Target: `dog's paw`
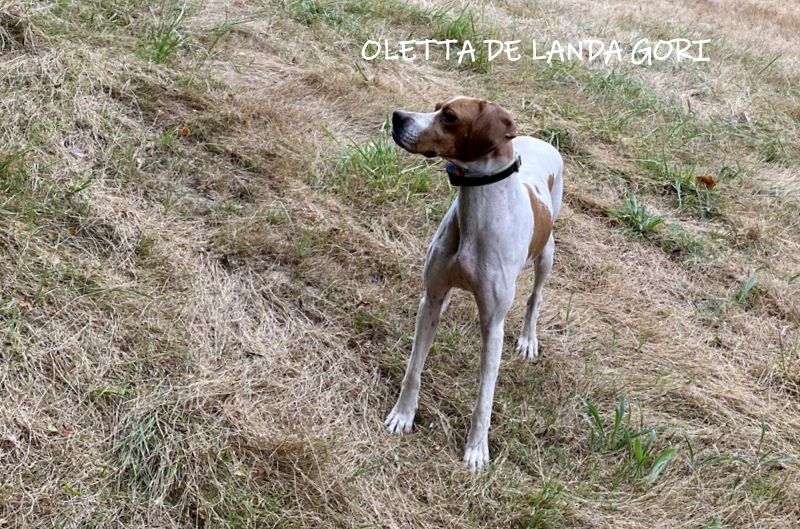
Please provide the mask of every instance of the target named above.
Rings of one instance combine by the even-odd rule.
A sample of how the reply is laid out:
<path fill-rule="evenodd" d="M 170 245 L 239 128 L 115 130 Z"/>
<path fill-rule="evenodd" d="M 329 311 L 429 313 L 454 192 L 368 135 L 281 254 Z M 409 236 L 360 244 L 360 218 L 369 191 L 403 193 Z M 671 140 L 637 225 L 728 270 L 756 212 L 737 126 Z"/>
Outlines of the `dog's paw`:
<path fill-rule="evenodd" d="M 465 449 L 463 460 L 466 467 L 472 471 L 476 471 L 482 468 L 489 463 L 490 457 L 489 459 L 488 441 L 482 441 L 478 445 L 474 446 L 467 445 Z"/>
<path fill-rule="evenodd" d="M 414 411 L 409 412 L 401 409 L 400 410 L 396 405 L 386 418 L 384 423 L 390 433 L 398 435 L 411 432 L 415 413 Z"/>
<path fill-rule="evenodd" d="M 533 361 L 537 359 L 539 355 L 538 341 L 536 337 L 530 338 L 521 335 L 517 342 L 516 353 L 522 358 L 529 361 Z"/>

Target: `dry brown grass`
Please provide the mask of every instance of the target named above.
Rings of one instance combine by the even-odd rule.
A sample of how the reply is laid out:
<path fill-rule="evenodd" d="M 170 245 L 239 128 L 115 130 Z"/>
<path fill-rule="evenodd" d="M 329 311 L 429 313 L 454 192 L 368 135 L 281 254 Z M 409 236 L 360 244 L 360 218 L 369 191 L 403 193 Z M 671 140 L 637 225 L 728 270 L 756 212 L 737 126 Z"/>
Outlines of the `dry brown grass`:
<path fill-rule="evenodd" d="M 0 6 L 0 527 L 665 527 L 797 527 L 800 471 L 794 459 L 800 447 L 800 232 L 798 52 L 792 41 L 798 10 L 780 2 L 720 3 L 625 2 L 489 3 L 469 6 L 483 34 L 618 38 L 684 31 L 719 39 L 708 67 L 618 68 L 610 78 L 600 68 L 546 69 L 540 64 L 493 64 L 488 74 L 436 64 L 355 63 L 364 36 L 427 36 L 461 11 L 392 0 L 350 1 L 210 2 L 191 6 L 170 33 L 158 33 L 178 16 L 171 4 L 92 0 L 62 3 L 12 2 Z M 424 108 L 455 92 L 498 99 L 516 115 L 522 132 L 560 137 L 567 164 L 566 207 L 557 227 L 557 257 L 540 322 L 544 359 L 533 366 L 508 358 L 501 369 L 490 442 L 494 463 L 488 472 L 471 477 L 459 463 L 474 394 L 479 342 L 474 305 L 467 295 L 455 296 L 425 371 L 415 434 L 398 439 L 385 433 L 381 423 L 398 389 L 410 340 L 424 250 L 450 193 L 436 167 L 422 165 L 381 142 L 380 125 L 394 107 Z M 632 471 L 627 451 L 593 447 L 583 398 L 597 405 L 607 422 L 622 394 L 632 407 L 630 428 L 655 430 L 654 451 L 677 447 L 677 455 L 651 484 Z M 611 212 L 631 192 L 666 221 L 664 227 L 641 238 L 627 236 Z M 671 183 L 690 168 L 719 178 L 710 216 L 693 202 L 679 209 Z M 506 344 L 519 332 L 523 302 L 517 302 L 508 319 Z M 353 145 L 368 146 L 374 157 L 362 160 Z M 176 46 L 163 57 L 155 53 L 156 42 Z M 519 283 L 520 298 L 532 285 L 528 274 Z"/>

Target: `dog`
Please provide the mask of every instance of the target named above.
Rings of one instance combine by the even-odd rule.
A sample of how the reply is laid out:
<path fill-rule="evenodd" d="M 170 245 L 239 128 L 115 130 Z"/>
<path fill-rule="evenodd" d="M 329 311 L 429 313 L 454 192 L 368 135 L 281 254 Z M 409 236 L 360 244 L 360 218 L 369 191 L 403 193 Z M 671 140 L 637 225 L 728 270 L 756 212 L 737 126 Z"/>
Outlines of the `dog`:
<path fill-rule="evenodd" d="M 557 150 L 547 142 L 527 136 L 517 136 L 515 121 L 498 103 L 458 95 L 435 105 L 434 112 L 420 113 L 397 110 L 392 114 L 392 138 L 407 152 L 445 159 L 451 184 L 459 187 L 458 194 L 440 224 L 427 250 L 423 274 L 424 294 L 420 302 L 416 319 L 412 349 L 398 399 L 385 421 L 388 431 L 397 434 L 410 433 L 418 402 L 421 372 L 441 317 L 447 306 L 452 288 L 460 288 L 473 293 L 478 307 L 483 345 L 480 360 L 480 382 L 463 459 L 468 468 L 475 470 L 489 462 L 488 436 L 495 386 L 501 357 L 505 317 L 514 300 L 517 275 L 532 263 L 535 271 L 533 291 L 528 299 L 524 324 L 516 346 L 518 356 L 534 361 L 539 355 L 536 321 L 541 307 L 543 285 L 552 267 L 555 247 L 552 229 L 560 210 L 563 190 L 563 161 Z"/>

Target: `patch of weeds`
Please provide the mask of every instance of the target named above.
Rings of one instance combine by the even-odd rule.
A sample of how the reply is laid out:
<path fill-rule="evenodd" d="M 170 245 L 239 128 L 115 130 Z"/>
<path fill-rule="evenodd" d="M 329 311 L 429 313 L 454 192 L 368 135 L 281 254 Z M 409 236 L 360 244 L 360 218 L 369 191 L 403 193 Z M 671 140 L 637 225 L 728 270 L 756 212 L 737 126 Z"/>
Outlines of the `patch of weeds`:
<path fill-rule="evenodd" d="M 666 154 L 650 158 L 637 160 L 638 164 L 663 184 L 668 192 L 674 196 L 677 208 L 681 211 L 692 211 L 698 213 L 703 220 L 719 215 L 718 200 L 718 193 L 714 187 L 710 187 L 707 177 L 696 176 L 694 166 L 684 167 L 679 167 L 669 163 Z"/>
<path fill-rule="evenodd" d="M 162 149 L 166 149 L 172 146 L 176 141 L 178 137 L 178 128 L 169 128 L 163 132 L 156 138 L 155 143 L 156 147 Z"/>
<path fill-rule="evenodd" d="M 766 501 L 773 501 L 779 499 L 784 495 L 786 488 L 780 483 L 775 483 L 768 479 L 756 477 L 747 481 L 746 488 L 748 492 L 748 496 L 755 502 Z"/>
<path fill-rule="evenodd" d="M 312 26 L 316 23 L 321 22 L 333 26 L 338 26 L 343 22 L 344 18 L 339 6 L 333 2 L 322 0 L 296 0 L 283 4 L 294 20 L 306 26 Z"/>
<path fill-rule="evenodd" d="M 701 529 L 723 529 L 723 523 L 721 518 L 715 517 L 702 526 Z"/>
<path fill-rule="evenodd" d="M 752 307 L 752 304 L 764 293 L 758 286 L 758 272 L 762 269 L 757 267 L 742 284 L 732 290 L 731 295 L 733 300 L 738 304 L 748 307 Z"/>
<path fill-rule="evenodd" d="M 609 99 L 616 102 L 624 108 L 628 108 L 630 112 L 616 112 L 615 116 L 624 117 L 624 121 L 617 124 L 620 128 L 634 116 L 641 115 L 648 111 L 656 108 L 658 101 L 656 97 L 646 89 L 644 85 L 630 74 L 616 70 L 594 69 L 586 68 L 578 71 L 579 83 L 600 98 Z"/>
<path fill-rule="evenodd" d="M 536 132 L 534 136 L 548 142 L 560 151 L 573 154 L 577 153 L 581 150 L 579 147 L 578 142 L 573 133 L 569 130 L 555 127 L 546 127 Z"/>
<path fill-rule="evenodd" d="M 434 210 L 438 213 L 443 212 L 449 203 L 451 195 L 447 188 L 445 178 L 433 178 L 431 164 L 416 157 L 410 159 L 402 155 L 400 149 L 395 146 L 384 127 L 383 131 L 374 137 L 362 143 L 351 142 L 343 147 L 337 158 L 333 160 L 330 177 L 319 182 L 320 186 L 333 188 L 349 199 L 357 197 L 367 200 L 372 204 L 393 201 L 422 203 L 426 210 Z"/>
<path fill-rule="evenodd" d="M 281 446 L 265 453 L 259 453 L 251 447 L 240 443 L 235 450 L 223 442 L 228 432 L 217 428 L 186 401 L 166 401 L 145 410 L 133 410 L 123 415 L 113 448 L 116 493 L 124 497 L 143 498 L 170 506 L 194 527 L 276 527 L 280 519 L 279 514 L 286 504 L 281 478 L 284 471 L 310 472 L 315 461 L 306 462 L 296 459 L 307 455 L 290 453 L 294 447 Z M 122 396 L 120 388 L 97 388 L 94 399 Z M 204 432 L 212 441 L 206 442 L 197 440 L 198 432 Z"/>
<path fill-rule="evenodd" d="M 773 163 L 787 160 L 788 156 L 784 145 L 777 133 L 771 130 L 769 133 L 761 136 L 757 141 L 756 147 L 764 162 Z"/>
<path fill-rule="evenodd" d="M 152 61 L 158 64 L 165 63 L 180 50 L 186 38 L 183 26 L 187 12 L 187 2 L 176 2 L 172 0 L 163 0 L 157 10 L 151 10 L 153 20 L 149 30 L 148 43 L 151 48 L 147 50 L 147 54 Z"/>
<path fill-rule="evenodd" d="M 464 41 L 470 41 L 475 48 L 474 61 L 469 53 L 464 55 L 459 67 L 473 70 L 482 73 L 489 71 L 488 49 L 482 44 L 486 37 L 476 29 L 476 16 L 466 7 L 456 17 L 438 17 L 437 26 L 434 31 L 434 37 L 438 40 L 446 40 L 453 39 L 458 42 L 451 47 L 451 59 L 456 51 L 460 51 Z"/>
<path fill-rule="evenodd" d="M 635 236 L 644 236 L 656 230 L 663 222 L 663 218 L 657 215 L 651 215 L 643 204 L 640 203 L 639 198 L 635 195 L 631 195 L 620 208 L 612 211 L 611 214 L 623 222 L 625 231 Z"/>
<path fill-rule="evenodd" d="M 102 0 L 94 9 L 91 16 L 91 21 L 101 30 L 114 26 L 121 27 L 126 27 L 131 25 L 141 5 L 137 0 Z"/>
<path fill-rule="evenodd" d="M 390 319 L 388 312 L 384 306 L 364 303 L 357 307 L 353 315 L 352 325 L 353 329 L 360 338 L 374 340 L 386 335 L 388 323 Z"/>
<path fill-rule="evenodd" d="M 713 188 L 709 187 L 694 175 L 693 169 L 682 172 L 678 172 L 673 179 L 671 186 L 674 191 L 679 210 L 691 209 L 699 213 L 701 218 L 706 219 L 717 216 L 719 212 L 717 205 L 718 192 Z"/>
<path fill-rule="evenodd" d="M 609 424 L 603 419 L 597 406 L 588 399 L 581 399 L 585 409 L 584 417 L 590 429 L 590 446 L 594 451 L 604 453 L 622 453 L 626 455 L 618 480 L 623 481 L 631 477 L 652 483 L 656 481 L 677 453 L 677 447 L 670 447 L 658 450 L 655 446 L 656 436 L 655 429 L 634 428 L 631 424 L 631 414 L 625 396 L 620 396 L 617 406 L 615 407 L 613 421 Z"/>
<path fill-rule="evenodd" d="M 743 467 L 750 473 L 773 467 L 780 467 L 786 464 L 793 463 L 798 460 L 798 455 L 781 453 L 773 449 L 764 450 L 764 443 L 767 431 L 767 425 L 762 418 L 760 429 L 760 437 L 753 456 L 749 457 L 738 454 L 715 455 L 698 458 L 695 450 L 688 437 L 684 439 L 687 446 L 689 466 L 693 472 L 705 466 L 713 466 L 723 464 L 729 464 Z"/>
<path fill-rule="evenodd" d="M 0 299 L 0 344 L 5 351 L 7 346 L 12 351 L 19 347 L 21 340 L 21 330 L 22 316 L 18 300 L 13 298 L 9 299 Z"/>
<path fill-rule="evenodd" d="M 375 37 L 367 31 L 368 24 L 373 21 L 382 25 L 403 27 L 408 25 L 425 26 L 438 22 L 446 18 L 449 7 L 439 7 L 429 10 L 411 3 L 400 0 L 373 0 L 366 2 L 351 0 L 285 0 L 278 5 L 295 21 L 308 27 L 313 27 L 319 23 L 336 29 L 344 36 L 362 41 Z"/>
<path fill-rule="evenodd" d="M 117 459 L 121 479 L 119 484 L 125 483 L 130 486 L 142 490 L 148 490 L 154 487 L 164 487 L 165 483 L 174 480 L 176 470 L 170 462 L 170 455 L 167 446 L 175 442 L 170 439 L 169 433 L 174 431 L 173 424 L 168 423 L 167 418 L 158 413 L 154 413 L 143 417 L 135 424 L 130 425 L 130 429 L 116 442 L 113 451 Z"/>
<path fill-rule="evenodd" d="M 91 186 L 94 180 L 90 178 L 71 185 L 64 189 L 62 184 L 48 178 L 38 178 L 31 174 L 25 166 L 25 152 L 17 152 L 8 154 L 0 153 L 0 212 L 1 216 L 11 216 L 30 225 L 39 225 L 54 220 L 67 221 L 86 214 L 88 206 L 84 201 L 74 199 Z"/>
<path fill-rule="evenodd" d="M 91 390 L 86 394 L 86 398 L 96 409 L 109 409 L 114 408 L 118 409 L 133 395 L 132 391 L 124 387 L 113 385 L 102 385 Z"/>
<path fill-rule="evenodd" d="M 538 491 L 525 494 L 521 501 L 521 508 L 527 512 L 512 521 L 510 527 L 514 529 L 550 529 L 566 527 L 565 510 L 565 505 L 561 497 L 562 488 L 552 481 L 545 481 Z"/>
<path fill-rule="evenodd" d="M 214 57 L 216 49 L 222 40 L 232 34 L 237 27 L 247 22 L 259 19 L 258 15 L 229 19 L 226 12 L 226 18 L 220 24 L 209 29 L 203 36 L 202 54 L 197 66 L 201 65 Z"/>
<path fill-rule="evenodd" d="M 263 212 L 263 218 L 266 223 L 270 225 L 283 225 L 291 222 L 291 216 L 284 204 L 280 203 L 278 207 L 272 207 Z"/>
<path fill-rule="evenodd" d="M 671 256 L 678 257 L 685 261 L 698 261 L 706 257 L 708 253 L 705 246 L 702 241 L 696 238 L 689 232 L 679 225 L 673 224 L 669 224 L 665 232 L 660 239 L 660 244 L 663 251 Z"/>
<path fill-rule="evenodd" d="M 246 210 L 246 206 L 240 202 L 233 200 L 228 200 L 219 204 L 214 208 L 214 212 L 218 215 L 223 218 L 239 216 Z"/>
<path fill-rule="evenodd" d="M 465 8 L 454 18 L 443 16 L 438 19 L 438 26 L 434 36 L 440 40 L 453 39 L 463 43 L 466 39 L 476 43 L 478 36 L 475 26 L 475 16 L 469 9 Z"/>
<path fill-rule="evenodd" d="M 307 228 L 302 228 L 294 235 L 293 240 L 294 249 L 297 256 L 301 259 L 303 259 L 319 251 L 321 247 L 318 233 L 315 230 Z"/>
<path fill-rule="evenodd" d="M 597 132 L 600 138 L 605 141 L 614 141 L 619 134 L 641 113 L 637 110 L 617 111 L 611 111 L 601 108 L 599 108 L 599 117 L 590 124 Z"/>
<path fill-rule="evenodd" d="M 135 249 L 136 255 L 140 258 L 146 260 L 154 256 L 154 251 L 157 238 L 154 234 L 146 234 L 141 236 L 137 242 Z"/>

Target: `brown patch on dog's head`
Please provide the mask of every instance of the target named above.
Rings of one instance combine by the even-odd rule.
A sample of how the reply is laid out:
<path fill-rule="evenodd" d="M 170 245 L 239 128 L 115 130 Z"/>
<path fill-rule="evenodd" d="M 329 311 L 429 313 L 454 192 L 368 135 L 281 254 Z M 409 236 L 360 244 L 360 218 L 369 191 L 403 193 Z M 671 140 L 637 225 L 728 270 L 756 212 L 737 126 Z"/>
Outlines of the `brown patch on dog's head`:
<path fill-rule="evenodd" d="M 510 114 L 498 104 L 480 99 L 461 97 L 456 97 L 436 104 L 435 108 L 437 112 L 430 126 L 419 135 L 414 150 L 427 156 L 435 156 L 464 161 L 471 161 L 481 158 L 517 136 L 516 126 Z"/>

